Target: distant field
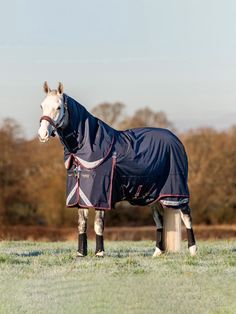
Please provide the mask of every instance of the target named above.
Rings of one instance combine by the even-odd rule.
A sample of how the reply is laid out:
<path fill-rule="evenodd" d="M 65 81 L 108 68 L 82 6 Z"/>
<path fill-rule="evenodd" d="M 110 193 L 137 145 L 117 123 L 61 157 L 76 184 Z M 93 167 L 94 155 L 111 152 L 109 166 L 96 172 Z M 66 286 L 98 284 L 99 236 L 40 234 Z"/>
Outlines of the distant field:
<path fill-rule="evenodd" d="M 77 239 L 77 230 L 76 226 L 73 228 L 57 228 L 37 226 L 25 226 L 21 225 L 13 226 L 6 226 L 2 225 L 0 231 L 0 239 L 5 240 L 25 240 L 48 241 L 72 241 Z M 127 240 L 131 241 L 150 240 L 155 240 L 156 230 L 154 226 L 130 227 L 105 227 L 104 235 L 106 240 L 121 240 L 119 241 Z M 215 239 L 236 239 L 236 225 L 213 225 L 209 226 L 205 225 L 194 225 L 194 230 L 196 238 L 202 240 Z M 94 233 L 93 227 L 90 226 L 88 233 L 89 238 L 94 238 L 95 234 Z M 182 227 L 183 238 L 186 238 L 186 231 L 185 227 Z"/>
<path fill-rule="evenodd" d="M 236 313 L 236 241 L 221 241 L 199 241 L 199 247 L 198 256 L 193 258 L 188 255 L 185 242 L 182 254 L 168 254 L 155 259 L 151 257 L 153 250 L 153 242 L 149 241 L 131 242 L 106 242 L 107 257 L 100 259 L 94 257 L 93 252 L 94 242 L 89 242 L 90 251 L 88 257 L 82 258 L 79 262 L 75 262 L 76 242 L 53 242 L 48 243 L 32 242 L 0 242 L 0 313 L 158 313 Z"/>

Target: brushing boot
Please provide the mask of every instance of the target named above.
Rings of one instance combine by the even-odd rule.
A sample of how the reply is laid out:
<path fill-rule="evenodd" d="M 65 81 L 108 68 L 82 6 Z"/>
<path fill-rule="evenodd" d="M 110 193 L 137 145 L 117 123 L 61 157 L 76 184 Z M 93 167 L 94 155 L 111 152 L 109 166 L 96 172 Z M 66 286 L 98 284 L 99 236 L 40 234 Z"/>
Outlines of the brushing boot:
<path fill-rule="evenodd" d="M 85 233 L 83 233 L 78 235 L 78 246 L 77 257 L 82 257 L 87 256 L 87 234 Z"/>
<path fill-rule="evenodd" d="M 96 246 L 95 255 L 98 257 L 104 257 L 104 241 L 103 236 L 99 235 L 96 234 Z"/>

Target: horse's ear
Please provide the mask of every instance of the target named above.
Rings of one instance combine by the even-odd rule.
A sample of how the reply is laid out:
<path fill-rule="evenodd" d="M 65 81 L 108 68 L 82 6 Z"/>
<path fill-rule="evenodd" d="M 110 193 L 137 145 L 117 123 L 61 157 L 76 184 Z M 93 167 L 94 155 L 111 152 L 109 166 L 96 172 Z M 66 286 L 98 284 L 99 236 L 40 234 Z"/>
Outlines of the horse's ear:
<path fill-rule="evenodd" d="M 47 95 L 51 90 L 48 85 L 47 81 L 45 81 L 43 86 L 44 90 L 44 91 Z"/>
<path fill-rule="evenodd" d="M 60 82 L 59 82 L 57 91 L 58 91 L 59 94 L 63 94 L 63 92 L 64 88 L 62 83 Z"/>

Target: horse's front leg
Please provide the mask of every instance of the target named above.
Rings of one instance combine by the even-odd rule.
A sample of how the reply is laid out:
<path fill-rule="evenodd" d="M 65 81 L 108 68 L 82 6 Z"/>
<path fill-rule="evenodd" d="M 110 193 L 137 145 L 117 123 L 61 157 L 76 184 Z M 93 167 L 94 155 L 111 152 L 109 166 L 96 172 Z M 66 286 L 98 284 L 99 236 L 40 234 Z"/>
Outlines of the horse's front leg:
<path fill-rule="evenodd" d="M 87 227 L 88 213 L 88 209 L 80 208 L 78 210 L 78 248 L 77 255 L 78 257 L 82 257 L 87 255 Z"/>
<path fill-rule="evenodd" d="M 95 255 L 98 257 L 104 257 L 104 240 L 103 236 L 104 226 L 105 212 L 102 210 L 96 210 L 95 208 L 95 213 L 94 228 L 96 236 L 96 244 Z"/>
<path fill-rule="evenodd" d="M 151 206 L 153 216 L 156 226 L 156 246 L 155 251 L 153 255 L 153 257 L 155 257 L 159 256 L 163 253 L 164 249 L 164 245 L 163 241 L 164 241 L 163 222 L 163 209 L 160 203 L 156 203 Z"/>
<path fill-rule="evenodd" d="M 180 212 L 182 220 L 186 228 L 187 232 L 188 246 L 191 257 L 192 256 L 196 255 L 197 248 L 194 234 L 193 230 L 192 225 L 191 211 L 189 206 L 187 204 L 186 206 L 180 209 Z"/>

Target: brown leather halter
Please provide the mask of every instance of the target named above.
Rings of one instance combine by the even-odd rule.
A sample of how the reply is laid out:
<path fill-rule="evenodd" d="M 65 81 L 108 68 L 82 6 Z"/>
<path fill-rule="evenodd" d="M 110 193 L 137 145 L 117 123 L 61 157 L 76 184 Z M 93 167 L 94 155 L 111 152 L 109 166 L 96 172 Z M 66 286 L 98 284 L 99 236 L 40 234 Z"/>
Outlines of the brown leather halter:
<path fill-rule="evenodd" d="M 40 118 L 40 124 L 42 120 L 45 120 L 49 122 L 51 126 L 52 125 L 55 129 L 59 126 L 57 124 L 56 125 L 54 121 L 51 117 L 44 115 Z"/>

